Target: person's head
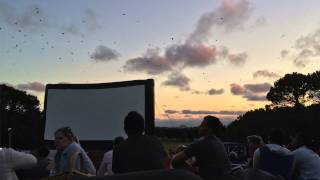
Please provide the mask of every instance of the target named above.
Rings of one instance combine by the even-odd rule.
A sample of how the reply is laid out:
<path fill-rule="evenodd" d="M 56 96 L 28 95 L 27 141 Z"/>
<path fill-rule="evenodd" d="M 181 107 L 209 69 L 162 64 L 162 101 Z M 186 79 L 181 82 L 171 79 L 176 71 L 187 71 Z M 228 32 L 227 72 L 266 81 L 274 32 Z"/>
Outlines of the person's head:
<path fill-rule="evenodd" d="M 283 132 L 279 129 L 273 129 L 270 134 L 268 138 L 268 143 L 273 144 L 283 145 L 284 141 L 284 136 Z"/>
<path fill-rule="evenodd" d="M 292 144 L 294 149 L 298 148 L 302 146 L 305 146 L 310 149 L 314 151 L 314 152 L 318 152 L 319 148 L 319 144 L 315 139 L 314 140 L 312 136 L 305 132 L 301 132 L 297 134 L 294 138 Z"/>
<path fill-rule="evenodd" d="M 63 150 L 69 145 L 72 143 L 77 141 L 77 138 L 72 131 L 70 127 L 64 127 L 56 130 L 54 134 L 55 138 L 55 145 L 57 150 L 59 151 Z"/>
<path fill-rule="evenodd" d="M 128 113 L 124 120 L 124 129 L 127 135 L 138 135 L 143 134 L 144 130 L 144 118 L 139 113 L 135 111 L 132 111 Z"/>
<path fill-rule="evenodd" d="M 113 141 L 113 147 L 115 147 L 119 145 L 125 140 L 122 136 L 120 136 L 116 137 Z"/>
<path fill-rule="evenodd" d="M 221 133 L 222 132 L 223 126 L 219 119 L 217 117 L 208 115 L 209 116 L 205 116 L 199 128 L 199 135 L 202 136 L 207 136 L 212 134 L 216 134 L 216 135 Z"/>
<path fill-rule="evenodd" d="M 246 137 L 247 141 L 249 155 L 252 156 L 255 150 L 260 147 L 264 145 L 264 143 L 262 137 L 257 135 L 251 135 Z"/>
<path fill-rule="evenodd" d="M 249 148 L 254 148 L 259 147 L 264 145 L 264 143 L 261 136 L 255 135 L 249 135 L 251 136 L 247 136 L 247 143 Z"/>

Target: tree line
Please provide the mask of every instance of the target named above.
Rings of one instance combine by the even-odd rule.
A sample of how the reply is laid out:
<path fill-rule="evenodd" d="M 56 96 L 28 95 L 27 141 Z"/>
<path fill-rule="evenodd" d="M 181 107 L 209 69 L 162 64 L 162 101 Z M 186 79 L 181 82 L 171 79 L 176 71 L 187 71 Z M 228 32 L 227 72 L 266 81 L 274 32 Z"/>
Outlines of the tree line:
<path fill-rule="evenodd" d="M 313 137 L 320 139 L 320 133 L 318 132 L 320 128 L 320 71 L 315 72 L 305 75 L 300 73 L 294 72 L 290 74 L 287 74 L 276 81 L 274 83 L 265 97 L 272 103 L 267 105 L 263 108 L 251 110 L 242 115 L 238 116 L 237 119 L 226 127 L 221 127 L 221 132 L 220 137 L 225 141 L 229 141 L 246 142 L 246 136 L 254 134 L 260 135 L 266 140 L 272 129 L 282 129 L 287 136 L 287 142 L 289 138 L 298 132 L 303 131 Z M 161 127 L 155 132 L 161 132 L 160 136 L 166 136 L 170 129 L 170 136 L 173 136 L 181 138 L 187 137 L 191 139 L 198 137 L 192 133 L 193 136 L 186 136 L 178 130 L 173 130 L 177 128 L 163 128 Z M 191 128 L 184 128 L 185 133 L 190 133 Z M 192 129 L 193 133 L 197 129 Z"/>
<path fill-rule="evenodd" d="M 262 135 L 265 139 L 273 128 L 279 128 L 284 130 L 288 135 L 292 135 L 299 131 L 305 131 L 312 136 L 320 138 L 318 131 L 320 128 L 320 70 L 306 75 L 299 73 L 295 73 L 287 74 L 276 81 L 265 97 L 272 103 L 263 108 L 251 110 L 242 115 L 238 116 L 236 120 L 226 127 L 222 125 L 218 127 L 219 135 L 224 141 L 233 141 L 244 142 L 247 135 L 255 134 Z M 0 145 L 8 145 L 10 132 L 12 136 L 11 142 L 13 142 L 12 146 L 18 148 L 32 148 L 36 147 L 42 143 L 45 124 L 43 114 L 39 108 L 39 101 L 36 96 L 29 95 L 24 91 L 18 90 L 12 87 L 2 84 L 0 88 Z M 160 137 L 172 139 L 174 138 L 189 141 L 198 137 L 197 132 L 197 127 L 185 127 L 181 128 L 167 127 L 155 127 L 155 134 Z"/>

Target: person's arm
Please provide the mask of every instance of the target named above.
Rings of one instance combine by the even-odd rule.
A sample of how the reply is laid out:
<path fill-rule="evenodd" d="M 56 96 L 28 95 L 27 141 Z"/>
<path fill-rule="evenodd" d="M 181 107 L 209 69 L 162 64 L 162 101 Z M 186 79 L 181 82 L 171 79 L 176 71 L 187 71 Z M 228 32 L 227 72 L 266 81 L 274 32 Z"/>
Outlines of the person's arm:
<path fill-rule="evenodd" d="M 255 150 L 253 157 L 253 168 L 259 168 L 260 154 L 260 149 L 259 148 Z"/>
<path fill-rule="evenodd" d="M 175 155 L 172 161 L 172 166 L 175 168 L 182 168 L 187 169 L 193 172 L 197 172 L 195 171 L 197 170 L 185 161 L 190 158 L 197 156 L 196 155 L 199 151 L 199 149 L 203 148 L 203 146 L 202 141 L 196 141 L 194 142 L 188 146 L 185 150 L 180 152 Z"/>
<path fill-rule="evenodd" d="M 9 149 L 9 150 L 11 154 L 12 160 L 11 158 L 12 166 L 15 169 L 19 169 L 19 168 L 23 169 L 26 168 L 30 168 L 36 165 L 37 164 L 37 160 L 33 155 L 24 153 L 22 152 L 16 151 L 12 149 Z"/>
<path fill-rule="evenodd" d="M 105 154 L 101 162 L 98 170 L 97 173 L 98 176 L 103 176 L 107 169 L 106 160 L 107 156 L 106 158 L 106 154 Z"/>
<path fill-rule="evenodd" d="M 187 158 L 188 160 L 189 158 L 184 151 L 180 151 L 182 152 L 177 153 L 172 160 L 172 167 L 175 168 L 181 168 L 189 170 L 193 172 L 196 170 L 190 165 L 186 162 Z"/>

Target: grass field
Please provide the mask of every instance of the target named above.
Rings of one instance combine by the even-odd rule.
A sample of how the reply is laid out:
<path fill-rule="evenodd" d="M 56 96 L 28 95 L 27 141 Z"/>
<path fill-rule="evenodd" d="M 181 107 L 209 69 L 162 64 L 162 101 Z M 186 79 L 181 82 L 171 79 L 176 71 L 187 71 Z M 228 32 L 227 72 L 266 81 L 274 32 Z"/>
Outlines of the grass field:
<path fill-rule="evenodd" d="M 165 148 L 167 152 L 174 151 L 180 146 L 183 145 L 187 145 L 191 143 L 193 141 L 184 141 L 180 139 L 174 139 L 160 138 L 161 141 Z"/>

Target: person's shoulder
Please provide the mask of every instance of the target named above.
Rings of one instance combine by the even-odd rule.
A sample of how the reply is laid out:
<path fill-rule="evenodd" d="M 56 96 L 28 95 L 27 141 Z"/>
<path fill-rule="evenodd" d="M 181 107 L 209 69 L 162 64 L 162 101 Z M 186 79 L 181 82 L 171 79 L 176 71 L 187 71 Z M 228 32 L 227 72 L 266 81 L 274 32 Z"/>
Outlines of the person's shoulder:
<path fill-rule="evenodd" d="M 296 149 L 293 151 L 291 152 L 296 155 L 299 154 L 303 154 L 307 152 L 307 149 L 302 146 L 303 147 L 300 147 Z"/>
<path fill-rule="evenodd" d="M 10 148 L 0 148 L 0 154 L 2 157 L 11 156 L 12 156 L 12 153 L 13 155 L 16 151 L 14 149 Z"/>
<path fill-rule="evenodd" d="M 80 152 L 84 151 L 80 145 L 76 143 L 72 143 L 64 150 L 63 154 L 67 154 L 76 152 L 77 151 L 82 151 Z"/>
<path fill-rule="evenodd" d="M 79 145 L 81 144 L 76 143 L 72 143 L 69 145 L 70 149 L 81 149 L 83 148 Z"/>
<path fill-rule="evenodd" d="M 107 151 L 104 155 L 105 157 L 109 157 L 113 155 L 113 150 L 111 150 Z"/>
<path fill-rule="evenodd" d="M 0 151 L 1 151 L 6 155 L 30 155 L 28 154 L 27 153 L 18 151 L 12 148 L 1 148 Z"/>
<path fill-rule="evenodd" d="M 195 147 L 205 146 L 203 145 L 207 144 L 208 140 L 206 137 L 203 137 L 199 138 L 190 143 L 187 147 L 187 149 Z"/>
<path fill-rule="evenodd" d="M 0 147 L 0 152 L 7 153 L 5 152 L 13 151 L 13 149 L 4 147 Z"/>
<path fill-rule="evenodd" d="M 1 146 L 0 151 L 5 152 L 17 152 L 17 151 L 9 147 L 10 148 L 5 147 L 2 147 Z"/>

